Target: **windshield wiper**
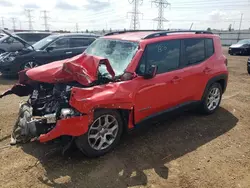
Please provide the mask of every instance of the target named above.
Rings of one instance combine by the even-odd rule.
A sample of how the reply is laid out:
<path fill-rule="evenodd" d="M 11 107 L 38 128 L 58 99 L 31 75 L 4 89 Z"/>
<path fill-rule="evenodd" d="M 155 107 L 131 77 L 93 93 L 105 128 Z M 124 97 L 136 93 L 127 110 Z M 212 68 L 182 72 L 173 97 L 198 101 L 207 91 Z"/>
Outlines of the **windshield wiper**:
<path fill-rule="evenodd" d="M 30 44 L 26 41 L 18 36 L 14 34 L 14 35 L 5 30 L 2 30 L 5 34 L 15 39 L 24 45 L 24 46 L 26 45 L 30 46 L 35 52 L 35 48 Z"/>

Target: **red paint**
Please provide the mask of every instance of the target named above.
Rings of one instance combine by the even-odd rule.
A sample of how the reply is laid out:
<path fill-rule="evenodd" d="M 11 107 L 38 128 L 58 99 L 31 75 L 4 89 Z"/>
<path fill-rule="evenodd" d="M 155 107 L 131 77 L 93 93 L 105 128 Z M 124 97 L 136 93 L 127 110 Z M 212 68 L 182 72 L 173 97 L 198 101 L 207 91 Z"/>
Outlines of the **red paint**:
<path fill-rule="evenodd" d="M 107 59 L 95 56 L 88 56 L 84 54 L 79 55 L 69 59 L 58 61 L 37 67 L 27 71 L 26 73 L 29 78 L 40 82 L 51 83 L 59 83 L 72 81 L 76 81 L 83 85 L 88 85 L 94 81 L 97 80 L 97 74 L 98 68 L 100 64 L 105 64 L 109 73 L 110 73 L 114 78 L 115 74 L 108 60 Z"/>
<path fill-rule="evenodd" d="M 73 117 L 69 119 L 58 120 L 56 125 L 54 129 L 53 129 L 49 132 L 47 134 L 43 134 L 39 136 L 39 141 L 42 142 L 46 142 L 48 141 L 56 138 L 63 135 L 78 136 L 79 136 L 86 133 L 88 130 L 88 116 L 81 116 L 77 117 Z"/>
<path fill-rule="evenodd" d="M 128 123 L 128 128 L 133 128 L 136 123 L 151 115 L 161 111 L 189 101 L 197 100 L 201 100 L 205 88 L 208 80 L 220 74 L 228 74 L 225 63 L 225 57 L 222 52 L 220 40 L 218 36 L 207 34 L 176 34 L 144 40 L 140 39 L 153 32 L 141 32 L 129 33 L 107 36 L 103 38 L 136 41 L 139 43 L 139 49 L 125 71 L 127 73 L 132 73 L 133 77 L 129 74 L 122 77 L 123 81 L 115 82 L 102 85 L 84 88 L 80 88 L 76 87 L 72 89 L 70 100 L 70 105 L 85 115 L 81 117 L 75 117 L 64 120 L 59 120 L 55 128 L 47 134 L 40 136 L 40 141 L 45 142 L 62 135 L 67 135 L 78 136 L 87 132 L 89 126 L 93 120 L 94 110 L 102 108 L 115 109 L 124 109 L 130 111 Z M 165 40 L 192 38 L 214 38 L 215 51 L 214 55 L 202 63 L 170 72 L 159 74 L 150 79 L 145 79 L 141 76 L 137 76 L 135 72 L 145 48 L 147 44 L 153 43 Z M 75 80 L 83 85 L 87 85 L 97 79 L 97 70 L 100 63 L 106 64 L 107 69 L 112 76 L 114 76 L 114 72 L 107 60 L 100 57 L 88 56 L 82 54 L 73 58 L 60 61 L 38 67 L 27 71 L 27 75 L 30 79 L 42 82 L 52 83 L 61 82 L 65 82 Z"/>

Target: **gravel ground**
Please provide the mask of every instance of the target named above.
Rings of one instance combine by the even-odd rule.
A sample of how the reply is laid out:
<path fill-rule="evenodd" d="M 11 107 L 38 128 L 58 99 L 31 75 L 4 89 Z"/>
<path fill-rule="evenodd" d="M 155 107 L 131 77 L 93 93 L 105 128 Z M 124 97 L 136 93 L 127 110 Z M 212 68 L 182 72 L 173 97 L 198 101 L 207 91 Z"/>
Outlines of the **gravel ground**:
<path fill-rule="evenodd" d="M 99 188 L 110 187 L 123 188 L 127 187 L 170 188 L 178 187 L 187 188 L 204 188 L 208 187 L 221 188 L 250 188 L 250 182 L 250 77 L 247 73 L 246 68 L 247 57 L 227 55 L 229 60 L 229 68 L 230 76 L 227 90 L 224 95 L 221 107 L 215 114 L 208 116 L 202 116 L 192 112 L 181 114 L 154 125 L 144 128 L 124 137 L 118 147 L 112 152 L 98 159 L 86 159 L 80 152 L 75 151 L 63 157 L 55 144 L 47 144 L 31 143 L 19 146 L 8 146 L 12 126 L 15 122 L 20 101 L 24 99 L 13 96 L 9 96 L 0 100 L 0 187 L 68 187 Z M 16 81 L 0 78 L 0 93 L 9 88 Z"/>

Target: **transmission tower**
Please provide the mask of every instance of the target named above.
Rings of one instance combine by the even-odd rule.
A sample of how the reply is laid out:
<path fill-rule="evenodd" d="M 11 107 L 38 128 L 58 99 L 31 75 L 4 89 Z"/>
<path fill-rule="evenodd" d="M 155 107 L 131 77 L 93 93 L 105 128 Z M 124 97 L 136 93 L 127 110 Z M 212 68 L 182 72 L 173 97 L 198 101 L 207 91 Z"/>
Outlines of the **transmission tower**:
<path fill-rule="evenodd" d="M 158 17 L 154 19 L 153 20 L 158 22 L 157 29 L 161 30 L 162 28 L 163 30 L 163 22 L 167 22 L 168 20 L 164 18 L 164 8 L 166 8 L 170 5 L 172 5 L 166 1 L 168 0 L 155 0 L 151 2 L 154 3 L 158 9 Z"/>
<path fill-rule="evenodd" d="M 12 20 L 13 30 L 17 29 L 16 28 L 16 18 L 12 17 L 11 20 Z"/>
<path fill-rule="evenodd" d="M 5 27 L 4 21 L 4 17 L 1 17 L 2 28 L 4 29 Z"/>
<path fill-rule="evenodd" d="M 76 30 L 76 33 L 78 33 L 79 29 L 78 23 L 77 22 L 75 26 Z"/>
<path fill-rule="evenodd" d="M 28 21 L 27 21 L 29 25 L 29 30 L 33 30 L 32 21 L 33 23 L 31 14 L 32 10 L 30 9 L 25 9 L 25 12 L 28 19 Z"/>
<path fill-rule="evenodd" d="M 21 31 L 22 28 L 22 23 L 19 19 L 19 25 Z"/>
<path fill-rule="evenodd" d="M 45 32 L 47 30 L 49 30 L 49 26 L 48 21 L 49 17 L 48 16 L 48 11 L 44 10 L 40 12 L 44 15 L 41 17 L 44 21 L 44 24 L 43 24 L 45 28 Z"/>
<path fill-rule="evenodd" d="M 131 14 L 131 19 L 130 28 L 134 30 L 139 29 L 140 27 L 139 19 L 139 15 L 142 15 L 142 13 L 140 13 L 138 6 L 139 8 L 139 4 L 140 6 L 143 2 L 143 0 L 129 0 L 129 3 L 133 5 L 133 8 L 131 12 L 127 12 L 130 14 Z"/>

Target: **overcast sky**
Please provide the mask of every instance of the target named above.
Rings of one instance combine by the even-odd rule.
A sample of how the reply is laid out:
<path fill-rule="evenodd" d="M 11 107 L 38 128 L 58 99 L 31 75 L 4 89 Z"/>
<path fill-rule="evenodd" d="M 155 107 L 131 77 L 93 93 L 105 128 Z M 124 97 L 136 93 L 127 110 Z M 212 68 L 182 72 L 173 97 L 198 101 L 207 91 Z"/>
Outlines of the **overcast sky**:
<path fill-rule="evenodd" d="M 99 30 L 110 28 L 115 29 L 130 28 L 131 15 L 126 13 L 132 10 L 132 6 L 128 0 L 35 0 L 0 0 L 0 17 L 3 17 L 5 26 L 11 29 L 13 26 L 11 18 L 16 18 L 16 29 L 28 29 L 27 17 L 25 14 L 24 9 L 32 9 L 33 29 L 44 29 L 41 11 L 45 10 L 49 11 L 49 19 L 50 29 L 55 30 L 59 29 L 76 30 L 76 23 L 78 23 L 79 30 L 92 30 L 101 29 Z M 212 0 L 208 1 L 204 0 L 195 0 L 191 1 L 187 0 L 169 0 L 170 6 L 164 9 L 164 16 L 169 22 L 164 22 L 164 28 L 178 28 L 182 29 L 189 28 L 192 22 L 194 22 L 193 29 L 206 29 L 209 27 L 219 29 L 226 29 L 231 23 L 237 30 L 239 27 L 241 12 L 243 15 L 242 29 L 246 29 L 250 28 L 250 0 L 240 0 L 236 1 L 228 0 Z M 140 12 L 144 14 L 139 15 L 140 21 L 140 29 L 157 29 L 157 22 L 151 20 L 158 16 L 158 8 L 149 0 L 143 0 L 143 3 L 139 7 Z M 0 18 L 0 27 L 2 27 L 2 23 Z"/>

